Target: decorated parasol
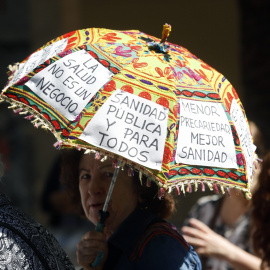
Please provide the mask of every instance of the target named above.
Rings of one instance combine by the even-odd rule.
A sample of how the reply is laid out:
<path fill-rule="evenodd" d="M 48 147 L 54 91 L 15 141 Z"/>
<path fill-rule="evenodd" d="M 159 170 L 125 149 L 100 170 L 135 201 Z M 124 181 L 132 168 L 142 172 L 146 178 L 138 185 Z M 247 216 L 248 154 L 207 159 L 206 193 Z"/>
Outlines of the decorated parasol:
<path fill-rule="evenodd" d="M 75 148 L 86 153 L 95 153 L 97 159 L 113 158 L 117 168 L 128 164 L 130 175 L 135 169 L 148 178 L 148 183 L 155 181 L 160 187 L 160 195 L 175 190 L 178 194 L 200 190 L 205 191 L 205 185 L 216 192 L 237 188 L 249 198 L 254 164 L 256 160 L 255 147 L 253 143 L 244 109 L 234 88 L 224 76 L 181 46 L 166 42 L 172 26 L 165 24 L 161 40 L 137 30 L 123 31 L 95 28 L 82 29 L 68 33 L 49 42 L 20 63 L 10 67 L 9 80 L 1 95 L 2 100 L 10 103 L 10 108 L 30 121 L 37 127 L 41 127 L 52 132 L 57 140 L 55 144 L 56 149 Z"/>

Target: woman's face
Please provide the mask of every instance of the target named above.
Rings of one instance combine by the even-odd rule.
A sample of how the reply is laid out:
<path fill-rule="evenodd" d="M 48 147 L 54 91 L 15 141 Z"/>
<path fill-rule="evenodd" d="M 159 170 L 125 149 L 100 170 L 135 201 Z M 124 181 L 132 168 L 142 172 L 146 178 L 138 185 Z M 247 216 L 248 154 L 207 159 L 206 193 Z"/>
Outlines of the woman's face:
<path fill-rule="evenodd" d="M 85 154 L 81 159 L 79 166 L 79 188 L 83 209 L 87 218 L 96 225 L 99 219 L 98 212 L 103 208 L 114 171 L 111 160 L 107 160 L 103 162 L 95 159 L 94 155 Z M 132 178 L 128 176 L 126 171 L 120 170 L 112 194 L 108 209 L 110 215 L 105 224 L 110 231 L 115 231 L 120 224 L 127 218 L 136 207 L 138 200 L 138 195 L 135 189 Z"/>

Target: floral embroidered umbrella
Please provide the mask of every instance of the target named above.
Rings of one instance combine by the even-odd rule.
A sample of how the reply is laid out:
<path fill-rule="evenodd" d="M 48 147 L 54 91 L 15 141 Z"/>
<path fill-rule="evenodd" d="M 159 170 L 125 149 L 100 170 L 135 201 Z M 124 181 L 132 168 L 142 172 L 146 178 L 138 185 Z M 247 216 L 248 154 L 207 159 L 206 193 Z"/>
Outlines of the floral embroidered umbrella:
<path fill-rule="evenodd" d="M 253 164 L 256 159 L 255 150 L 243 107 L 234 88 L 224 76 L 181 46 L 166 41 L 170 31 L 170 25 L 165 24 L 161 40 L 136 30 L 118 31 L 107 29 L 91 28 L 74 31 L 52 40 L 20 63 L 11 67 L 9 82 L 2 92 L 1 99 L 10 103 L 15 113 L 21 114 L 35 125 L 50 130 L 57 139 L 55 146 L 60 149 L 70 147 L 96 153 L 96 157 L 108 156 L 129 165 L 131 174 L 133 169 L 138 170 L 160 186 L 160 195 L 167 190 L 175 189 L 178 194 L 200 189 L 204 192 L 206 184 L 217 192 L 232 188 L 239 188 L 250 198 L 250 186 L 252 178 Z"/>

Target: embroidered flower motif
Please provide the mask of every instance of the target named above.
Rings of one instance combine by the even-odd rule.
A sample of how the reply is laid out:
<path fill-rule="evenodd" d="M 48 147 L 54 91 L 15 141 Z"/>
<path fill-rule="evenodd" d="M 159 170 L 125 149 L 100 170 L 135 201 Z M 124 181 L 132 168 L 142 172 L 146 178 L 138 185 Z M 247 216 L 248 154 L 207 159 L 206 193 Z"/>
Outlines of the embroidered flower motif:
<path fill-rule="evenodd" d="M 244 162 L 242 153 L 240 153 L 236 155 L 237 160 L 237 164 L 240 166 L 244 165 Z"/>
<path fill-rule="evenodd" d="M 133 54 L 129 54 L 133 51 L 131 50 L 125 50 L 124 51 L 123 46 L 118 46 L 115 50 L 115 54 L 119 55 L 120 56 L 127 57 L 131 57 L 132 55 Z"/>
<path fill-rule="evenodd" d="M 174 74 L 172 73 L 172 69 L 169 67 L 165 67 L 164 72 L 161 68 L 157 67 L 155 69 L 157 73 L 158 73 L 160 77 L 165 77 L 169 80 L 173 80 L 174 78 Z"/>
<path fill-rule="evenodd" d="M 103 39 L 109 42 L 117 42 L 118 40 L 122 40 L 121 39 L 119 36 L 118 38 L 116 33 L 108 33 L 106 34 L 100 38 Z"/>
<path fill-rule="evenodd" d="M 184 70 L 183 71 L 189 78 L 193 79 L 194 78 L 197 82 L 201 80 L 201 76 L 197 74 L 189 68 L 188 67 L 188 72 Z"/>
<path fill-rule="evenodd" d="M 102 105 L 103 105 L 107 97 L 105 96 L 101 96 L 103 97 L 96 97 L 93 102 L 92 106 L 94 106 L 96 112 Z"/>
<path fill-rule="evenodd" d="M 182 78 L 183 77 L 183 73 L 180 71 L 176 72 L 175 68 L 171 67 L 174 77 L 178 79 L 180 82 Z"/>

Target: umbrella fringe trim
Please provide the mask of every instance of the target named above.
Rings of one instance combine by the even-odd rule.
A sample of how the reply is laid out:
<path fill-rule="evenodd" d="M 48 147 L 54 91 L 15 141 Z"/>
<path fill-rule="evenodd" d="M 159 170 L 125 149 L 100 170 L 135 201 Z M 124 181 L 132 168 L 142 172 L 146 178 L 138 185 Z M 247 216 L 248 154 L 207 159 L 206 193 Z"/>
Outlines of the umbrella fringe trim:
<path fill-rule="evenodd" d="M 83 150 L 85 155 L 86 154 L 95 154 L 96 158 L 98 152 L 98 156 L 106 156 L 104 160 L 108 158 L 117 159 L 121 161 L 121 169 L 124 170 L 124 166 L 127 165 L 130 169 L 135 171 L 135 170 L 139 172 L 139 176 L 141 182 L 142 176 L 145 175 L 151 181 L 155 181 L 160 188 L 165 188 L 166 191 L 168 188 L 168 186 L 160 182 L 156 176 L 150 171 L 141 167 L 137 164 L 130 162 L 123 157 L 120 157 L 112 153 L 100 151 L 100 148 L 96 148 L 95 146 L 91 146 L 91 148 L 87 148 L 81 145 L 76 144 L 71 142 L 62 142 L 61 140 L 60 144 L 61 148 L 66 148 L 72 147 L 77 149 L 78 150 Z"/>
<path fill-rule="evenodd" d="M 4 101 L 9 103 L 8 109 L 12 109 L 15 114 L 18 114 L 24 116 L 24 119 L 29 120 L 30 120 L 34 127 L 38 128 L 40 127 L 44 129 L 50 130 L 54 135 L 57 140 L 57 141 L 61 141 L 61 138 L 51 123 L 39 113 L 35 111 L 35 110 L 28 106 L 4 96 L 1 94 L 0 98 L 0 102 L 4 102 Z"/>
<path fill-rule="evenodd" d="M 197 192 L 198 190 L 198 185 L 201 184 L 201 191 L 204 192 L 205 190 L 205 184 L 207 185 L 210 191 L 214 191 L 217 194 L 221 192 L 223 195 L 227 193 L 228 196 L 231 196 L 230 191 L 231 188 L 235 188 L 239 190 L 244 194 L 246 199 L 251 199 L 252 195 L 248 189 L 240 188 L 232 185 L 228 185 L 219 183 L 216 181 L 204 179 L 205 180 L 199 179 L 195 180 L 194 179 L 190 180 L 185 180 L 181 182 L 178 182 L 175 186 L 171 186 L 167 188 L 168 192 L 172 192 L 172 189 L 175 188 L 177 195 L 181 195 L 181 191 L 185 196 L 185 193 L 189 193 L 193 192 L 192 185 L 194 186 L 194 191 Z"/>
<path fill-rule="evenodd" d="M 4 89 L 4 90 L 11 86 L 11 84 L 10 86 L 11 82 L 17 73 L 17 72 L 19 69 L 20 63 L 18 62 L 13 65 L 8 65 L 8 69 L 7 73 L 8 77 L 8 81 Z"/>
<path fill-rule="evenodd" d="M 155 175 L 148 170 L 140 167 L 138 164 L 133 164 L 127 160 L 112 153 L 103 152 L 98 148 L 95 149 L 95 146 L 91 146 L 91 149 L 81 146 L 80 149 L 85 150 L 84 154 L 90 154 L 95 153 L 93 154 L 99 153 L 100 156 L 106 156 L 105 160 L 109 157 L 113 159 L 119 159 L 121 162 L 121 169 L 123 170 L 125 165 L 129 166 L 129 170 L 128 174 L 132 177 L 134 170 L 138 171 L 141 184 L 142 184 L 142 177 L 144 174 L 147 178 L 146 185 L 150 186 L 152 181 L 154 181 L 162 191 L 159 193 L 163 195 L 163 189 L 170 194 L 174 188 L 179 196 L 182 192 L 185 196 L 185 193 L 197 192 L 199 189 L 199 184 L 201 184 L 201 191 L 204 192 L 205 190 L 205 185 L 207 185 L 210 191 L 214 191 L 216 193 L 228 194 L 230 197 L 230 188 L 235 188 L 241 191 L 245 195 L 246 199 L 251 199 L 251 194 L 249 190 L 244 188 L 241 188 L 231 184 L 223 184 L 218 182 L 214 180 L 197 178 L 199 179 L 189 179 L 180 181 L 174 185 L 168 185 L 161 183 Z M 78 150 L 78 145 L 71 142 L 70 143 L 65 142 L 60 146 L 76 147 Z M 258 162 L 257 157 L 253 162 Z M 102 157 L 101 161 L 104 159 Z"/>

